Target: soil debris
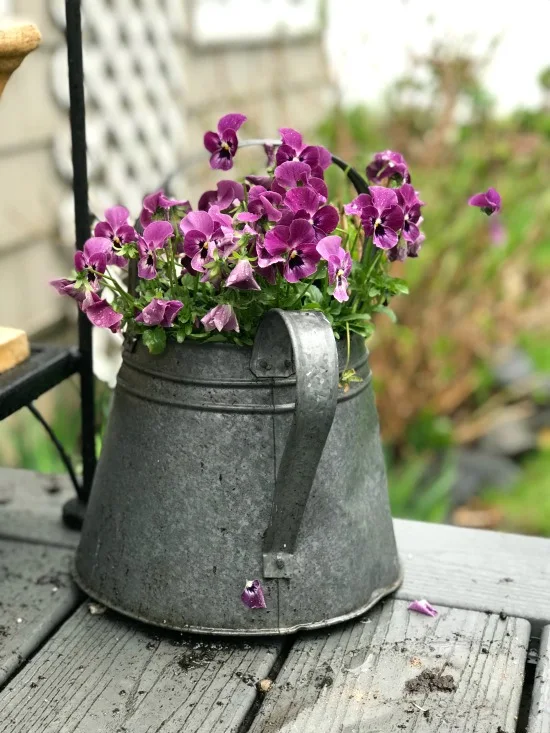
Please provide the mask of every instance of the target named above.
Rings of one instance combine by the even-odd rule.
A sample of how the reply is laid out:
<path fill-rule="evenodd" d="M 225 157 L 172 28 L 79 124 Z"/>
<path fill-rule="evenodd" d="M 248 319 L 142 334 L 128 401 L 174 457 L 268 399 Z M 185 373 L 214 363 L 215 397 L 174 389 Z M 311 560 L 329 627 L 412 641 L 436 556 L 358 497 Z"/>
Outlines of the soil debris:
<path fill-rule="evenodd" d="M 38 585 L 51 585 L 58 588 L 61 587 L 66 587 L 69 583 L 69 579 L 70 577 L 68 573 L 60 572 L 56 572 L 58 573 L 45 574 L 36 579 L 35 584 Z"/>
<path fill-rule="evenodd" d="M 235 672 L 235 676 L 239 678 L 245 684 L 250 687 L 254 687 L 257 683 L 257 679 L 252 675 L 248 673 L 244 673 L 239 671 Z"/>
<path fill-rule="evenodd" d="M 407 681 L 405 687 L 407 693 L 427 693 L 435 691 L 448 692 L 454 692 L 457 688 L 454 678 L 451 674 L 442 675 L 438 669 L 428 669 L 422 671 L 419 675 Z"/>
<path fill-rule="evenodd" d="M 315 681 L 315 685 L 316 689 L 321 690 L 324 688 L 332 686 L 334 681 L 334 672 L 333 668 L 326 662 L 321 665 L 322 671 L 316 676 Z"/>
<path fill-rule="evenodd" d="M 177 659 L 177 664 L 182 670 L 186 672 L 194 668 L 205 666 L 215 658 L 216 654 L 214 650 L 205 645 L 199 643 L 189 650 L 184 652 L 182 656 Z"/>

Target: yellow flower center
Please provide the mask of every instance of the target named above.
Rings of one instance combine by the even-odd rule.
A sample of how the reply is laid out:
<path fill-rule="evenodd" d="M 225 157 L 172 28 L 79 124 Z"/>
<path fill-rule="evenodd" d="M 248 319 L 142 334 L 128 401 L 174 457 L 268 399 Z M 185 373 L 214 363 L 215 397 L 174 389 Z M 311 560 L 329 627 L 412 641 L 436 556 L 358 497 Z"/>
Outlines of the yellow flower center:
<path fill-rule="evenodd" d="M 381 225 L 382 223 L 381 218 L 377 218 L 374 223 L 374 226 L 377 227 Z"/>
<path fill-rule="evenodd" d="M 296 257 L 298 253 L 296 252 L 298 251 L 294 250 L 290 253 L 290 259 L 292 259 Z"/>
<path fill-rule="evenodd" d="M 344 270 L 340 269 L 337 272 L 337 277 L 342 277 L 344 274 Z"/>
<path fill-rule="evenodd" d="M 224 141 L 225 142 L 222 142 L 220 147 L 224 150 L 229 151 L 230 149 L 230 147 L 228 143 Z"/>

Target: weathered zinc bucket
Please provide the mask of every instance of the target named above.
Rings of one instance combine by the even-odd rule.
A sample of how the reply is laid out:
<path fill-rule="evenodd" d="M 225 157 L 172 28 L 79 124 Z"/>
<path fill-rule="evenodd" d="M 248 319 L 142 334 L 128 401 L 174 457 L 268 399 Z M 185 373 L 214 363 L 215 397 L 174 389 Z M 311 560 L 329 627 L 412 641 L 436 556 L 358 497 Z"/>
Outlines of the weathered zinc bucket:
<path fill-rule="evenodd" d="M 113 407 L 76 558 L 76 581 L 91 596 L 111 608 L 148 623 L 186 631 L 226 634 L 285 634 L 300 629 L 326 626 L 360 615 L 401 583 L 401 576 L 390 513 L 382 451 L 365 346 L 360 338 L 352 340 L 349 356 L 344 342 L 337 345 L 327 320 L 320 312 L 268 311 L 252 349 L 221 343 L 170 343 L 162 356 L 151 356 L 141 342 L 126 345 Z M 264 589 L 266 609 L 250 610 L 240 599 L 246 580 L 259 579 Z M 347 391 L 337 386 L 343 368 L 354 368 L 362 381 L 351 382 Z"/>

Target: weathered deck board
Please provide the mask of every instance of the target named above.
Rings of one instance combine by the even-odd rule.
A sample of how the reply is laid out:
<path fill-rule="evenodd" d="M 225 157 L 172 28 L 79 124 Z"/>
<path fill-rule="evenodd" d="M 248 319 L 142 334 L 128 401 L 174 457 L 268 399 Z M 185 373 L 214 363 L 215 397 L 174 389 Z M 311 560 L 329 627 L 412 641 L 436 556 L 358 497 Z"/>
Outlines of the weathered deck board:
<path fill-rule="evenodd" d="M 78 604 L 80 597 L 68 574 L 71 553 L 58 548 L 0 540 L 0 686 L 51 633 L 57 626 Z"/>
<path fill-rule="evenodd" d="M 253 642 L 211 640 L 159 631 L 108 613 L 92 617 L 85 603 L 62 627 L 0 695 L 0 733 L 124 733 L 180 733 L 231 733 L 237 730 L 256 698 L 255 681 L 267 676 L 282 646 L 279 641 Z"/>
<path fill-rule="evenodd" d="M 550 626 L 546 626 L 542 632 L 540 648 L 540 655 L 536 670 L 534 683 L 528 727 L 528 733 L 548 733 L 550 730 Z"/>
<path fill-rule="evenodd" d="M 17 539 L 62 547 L 75 548 L 79 540 L 79 533 L 65 527 L 62 522 L 61 515 L 63 504 L 76 494 L 66 476 L 48 475 L 17 469 L 0 468 L 0 538 Z"/>
<path fill-rule="evenodd" d="M 442 608 L 437 619 L 408 612 L 406 602 L 388 601 L 360 621 L 333 629 L 331 633 L 303 634 L 293 647 L 251 728 L 250 733 L 380 733 L 408 730 L 417 733 L 455 733 L 492 733 L 515 730 L 515 719 L 519 706 L 526 653 L 530 629 L 528 622 L 509 618 L 502 620 L 496 615 Z M 409 691 L 406 684 L 428 669 L 440 675 L 438 684 L 456 685 L 456 691 Z"/>
<path fill-rule="evenodd" d="M 545 625 L 550 623 L 550 539 L 400 520 L 394 521 L 399 552 L 404 566 L 404 582 L 395 597 L 404 599 L 427 598 L 431 601 L 452 607 L 498 613 L 502 611 L 509 615 L 529 620 L 537 632 Z"/>

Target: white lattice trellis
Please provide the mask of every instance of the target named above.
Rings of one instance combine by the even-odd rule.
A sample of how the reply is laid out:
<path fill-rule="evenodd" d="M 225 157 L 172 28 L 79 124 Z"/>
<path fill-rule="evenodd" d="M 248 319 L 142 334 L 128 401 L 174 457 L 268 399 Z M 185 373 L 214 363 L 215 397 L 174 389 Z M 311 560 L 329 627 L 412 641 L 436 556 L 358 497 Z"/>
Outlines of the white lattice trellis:
<path fill-rule="evenodd" d="M 83 0 L 83 26 L 87 121 L 88 158 L 91 208 L 99 213 L 108 205 L 123 203 L 137 216 L 143 196 L 161 183 L 181 162 L 185 138 L 183 70 L 183 59 L 176 41 L 185 32 L 185 17 L 183 0 Z M 63 110 L 69 107 L 66 52 L 64 45 L 54 52 L 52 60 L 52 79 L 55 98 Z M 69 126 L 58 132 L 54 146 L 57 171 L 70 186 L 72 177 Z M 62 238 L 70 244 L 74 240 L 72 198 L 69 192 L 60 210 L 60 226 Z M 64 23 L 64 0 L 50 0 L 51 16 L 60 28 Z"/>

